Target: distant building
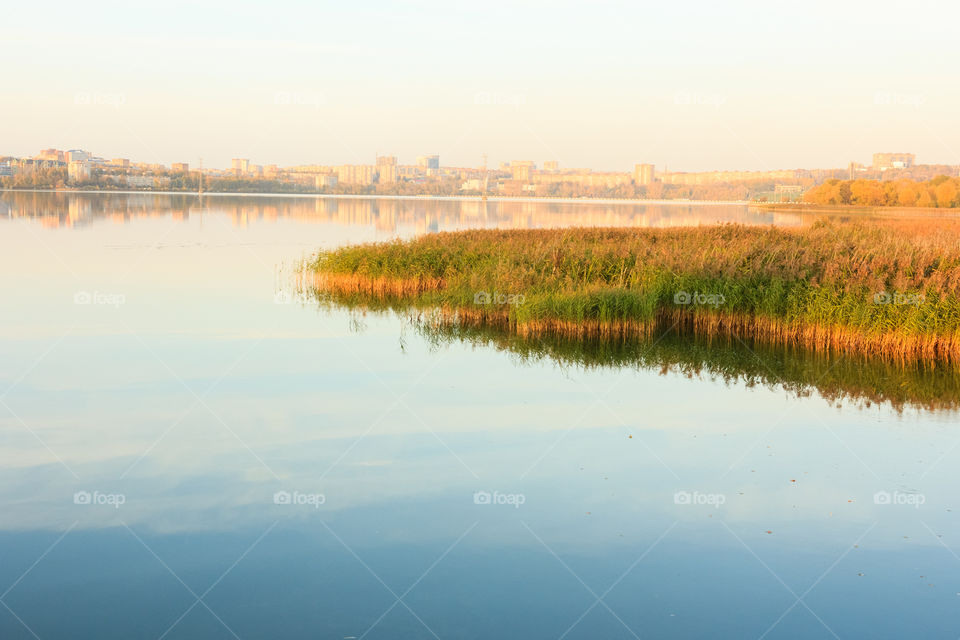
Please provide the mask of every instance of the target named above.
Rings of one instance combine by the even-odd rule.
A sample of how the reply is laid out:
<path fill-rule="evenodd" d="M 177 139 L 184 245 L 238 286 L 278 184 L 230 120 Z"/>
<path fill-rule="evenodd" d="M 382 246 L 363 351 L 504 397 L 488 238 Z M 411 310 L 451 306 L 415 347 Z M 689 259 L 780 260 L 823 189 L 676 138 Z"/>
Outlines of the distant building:
<path fill-rule="evenodd" d="M 189 167 L 188 163 L 171 163 L 171 172 L 178 173 L 189 173 Z"/>
<path fill-rule="evenodd" d="M 348 185 L 368 186 L 373 184 L 376 173 L 376 167 L 372 165 L 340 165 L 336 170 L 338 183 Z"/>
<path fill-rule="evenodd" d="M 71 162 L 84 162 L 90 159 L 91 154 L 85 151 L 77 149 L 67 151 L 65 155 L 65 159 L 68 163 Z"/>
<path fill-rule="evenodd" d="M 378 180 L 380 184 L 392 184 L 396 183 L 398 174 L 397 169 L 397 158 L 394 156 L 378 156 L 376 159 L 376 165 L 378 176 Z"/>
<path fill-rule="evenodd" d="M 571 169 L 560 172 L 539 172 L 532 176 L 531 180 L 534 184 L 543 186 L 556 185 L 566 185 L 581 188 L 601 188 L 610 189 L 631 184 L 633 178 L 632 174 L 624 172 L 595 173 L 588 169 Z M 506 189 L 512 189 L 516 186 L 507 184 Z M 508 182 L 522 183 L 522 180 L 514 180 Z"/>
<path fill-rule="evenodd" d="M 315 187 L 319 189 L 320 188 L 332 187 L 338 185 L 338 179 L 335 175 L 315 175 Z"/>
<path fill-rule="evenodd" d="M 130 160 L 125 158 L 116 158 L 109 161 L 109 165 L 116 168 L 125 169 L 129 168 L 130 164 Z"/>
<path fill-rule="evenodd" d="M 89 180 L 91 176 L 90 165 L 84 161 L 72 161 L 67 164 L 68 170 L 68 181 L 72 183 L 79 183 Z"/>
<path fill-rule="evenodd" d="M 552 160 L 554 161 L 544 161 L 543 166 L 543 171 L 548 172 L 555 172 L 559 171 L 559 165 L 558 161 Z"/>
<path fill-rule="evenodd" d="M 127 176 L 127 184 L 132 187 L 138 187 L 143 188 L 152 187 L 156 184 L 153 176 Z"/>
<path fill-rule="evenodd" d="M 510 166 L 513 180 L 529 182 L 533 171 L 537 167 L 533 161 L 511 161 Z"/>
<path fill-rule="evenodd" d="M 915 159 L 915 154 L 909 153 L 875 153 L 873 156 L 873 169 L 881 171 L 885 171 L 889 169 L 899 168 L 907 168 L 913 166 Z"/>
<path fill-rule="evenodd" d="M 440 164 L 439 155 L 433 154 L 435 155 L 425 155 L 417 157 L 417 165 L 424 170 L 439 170 Z"/>
<path fill-rule="evenodd" d="M 703 185 L 725 183 L 759 181 L 793 180 L 799 177 L 797 170 L 774 170 L 770 171 L 721 171 L 699 172 L 664 172 L 660 174 L 659 180 L 666 184 L 695 185 Z"/>
<path fill-rule="evenodd" d="M 231 167 L 233 171 L 236 175 L 245 175 L 249 172 L 250 164 L 250 159 L 236 158 L 231 160 Z"/>
<path fill-rule="evenodd" d="M 65 155 L 63 151 L 51 148 L 43 150 L 36 156 L 37 159 L 42 160 L 58 162 L 65 162 Z"/>
<path fill-rule="evenodd" d="M 774 197 L 776 202 L 793 201 L 799 201 L 804 192 L 804 187 L 801 185 L 794 185 L 776 184 L 774 190 Z"/>
<path fill-rule="evenodd" d="M 654 173 L 655 166 L 652 164 L 636 164 L 634 170 L 634 182 L 638 185 L 648 185 L 653 184 L 655 177 L 655 171 Z"/>

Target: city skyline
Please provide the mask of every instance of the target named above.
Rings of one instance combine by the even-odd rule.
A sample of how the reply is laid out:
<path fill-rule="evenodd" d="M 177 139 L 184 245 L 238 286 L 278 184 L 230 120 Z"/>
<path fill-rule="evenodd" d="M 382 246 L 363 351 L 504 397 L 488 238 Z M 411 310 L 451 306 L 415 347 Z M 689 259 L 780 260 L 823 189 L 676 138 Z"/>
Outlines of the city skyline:
<path fill-rule="evenodd" d="M 168 159 L 158 160 L 150 156 L 109 152 L 87 145 L 33 145 L 20 152 L 12 147 L 0 149 L 0 157 L 27 158 L 39 157 L 39 152 L 48 149 L 66 152 L 72 150 L 89 151 L 96 148 L 99 157 L 133 159 L 142 164 L 170 167 L 188 165 L 195 170 L 200 166 L 213 170 L 231 170 L 237 160 L 244 160 L 254 165 L 286 167 L 313 166 L 377 165 L 376 158 L 393 157 L 402 166 L 417 166 L 424 157 L 446 158 L 461 155 L 418 151 L 402 154 L 377 150 L 368 156 L 340 155 L 333 154 L 308 157 L 300 162 L 267 161 L 249 154 L 241 154 L 211 162 L 209 158 L 218 156 L 211 153 L 202 153 L 194 158 L 182 153 L 172 153 Z M 678 173 L 733 172 L 774 172 L 784 170 L 823 169 L 847 168 L 851 162 L 857 163 L 868 160 L 878 153 L 875 145 L 866 147 L 867 153 L 853 155 L 837 163 L 803 164 L 796 162 L 779 166 L 735 166 L 731 165 L 701 166 L 695 169 L 682 166 L 662 165 L 642 156 L 636 157 L 621 166 L 606 162 L 596 166 L 585 163 L 568 163 L 551 156 L 539 156 L 529 153 L 499 158 L 483 152 L 472 162 L 444 162 L 443 168 L 481 169 L 484 165 L 491 170 L 508 165 L 512 162 L 532 162 L 540 169 L 549 169 L 549 164 L 564 170 L 583 169 L 601 173 L 632 172 L 637 164 L 651 164 L 656 166 L 658 171 Z M 924 156 L 929 165 L 960 166 L 960 157 L 949 154 L 931 156 Z M 920 155 L 914 152 L 919 144 L 884 152 L 892 155 L 905 154 Z"/>
<path fill-rule="evenodd" d="M 850 200 L 852 192 L 833 190 L 837 180 L 895 182 L 891 190 L 857 188 L 857 194 L 874 203 L 891 198 L 903 203 L 920 202 L 920 193 L 912 184 L 918 181 L 939 180 L 924 190 L 923 207 L 939 202 L 953 206 L 953 193 L 945 186 L 938 195 L 931 188 L 960 174 L 960 166 L 917 163 L 916 154 L 908 152 L 876 152 L 868 164 L 851 160 L 846 168 L 804 168 L 763 171 L 726 171 L 682 172 L 659 169 L 652 163 L 634 163 L 632 170 L 608 172 L 585 167 L 564 167 L 556 160 L 513 160 L 491 168 L 485 159 L 481 167 L 454 167 L 442 164 L 439 154 L 418 155 L 415 164 L 404 164 L 395 156 L 377 155 L 373 163 L 329 165 L 316 164 L 288 166 L 258 164 L 249 158 L 232 158 L 228 169 L 194 166 L 186 162 L 152 164 L 129 158 L 105 158 L 87 150 L 47 148 L 28 158 L 0 156 L 0 187 L 20 189 L 90 189 L 112 191 L 125 189 L 179 192 L 241 192 L 361 195 L 480 196 L 643 199 L 648 201 L 681 199 L 722 201 L 797 202 L 815 187 L 828 184 L 816 198 Z"/>
<path fill-rule="evenodd" d="M 601 173 L 636 173 L 642 167 L 651 172 L 656 168 L 656 173 L 713 173 L 717 172 L 736 173 L 773 173 L 785 170 L 830 170 L 848 168 L 852 165 L 861 167 L 878 166 L 885 162 L 891 168 L 904 168 L 916 164 L 916 152 L 905 150 L 871 152 L 864 158 L 852 158 L 840 165 L 793 166 L 762 169 L 716 167 L 693 171 L 656 165 L 643 159 L 636 159 L 627 166 L 612 168 L 599 168 L 581 164 L 566 164 L 554 158 L 535 157 L 528 155 L 492 162 L 487 154 L 482 154 L 479 162 L 471 164 L 441 163 L 442 153 L 419 153 L 411 158 L 389 153 L 377 152 L 374 156 L 347 162 L 343 159 L 331 161 L 309 161 L 295 164 L 258 162 L 253 156 L 232 157 L 221 165 L 205 162 L 201 156 L 194 161 L 181 156 L 171 162 L 159 162 L 146 158 L 91 151 L 90 147 L 70 147 L 61 145 L 42 148 L 35 147 L 24 154 L 7 153 L 5 149 L 0 149 L 0 158 L 47 159 L 70 163 L 70 154 L 79 154 L 81 161 L 96 160 L 107 164 L 120 162 L 173 171 L 238 171 L 243 175 L 255 167 L 263 168 L 268 166 L 280 168 L 356 166 L 380 167 L 384 163 L 399 166 L 428 169 L 505 170 L 521 165 L 543 172 L 559 172 L 581 171 Z M 960 162 L 923 162 L 922 165 L 960 167 Z"/>
<path fill-rule="evenodd" d="M 187 162 L 226 166 L 233 157 L 257 157 L 262 164 L 359 163 L 380 153 L 405 158 L 437 152 L 452 166 L 477 166 L 485 152 L 491 165 L 523 156 L 558 160 L 562 165 L 614 170 L 642 161 L 677 170 L 766 170 L 813 166 L 839 166 L 880 149 L 909 149 L 933 163 L 960 164 L 960 134 L 953 125 L 960 89 L 943 79 L 953 76 L 952 27 L 960 9 L 924 1 L 905 14 L 900 4 L 872 4 L 870 9 L 811 1 L 786 18 L 778 8 L 742 1 L 722 6 L 594 5 L 520 3 L 455 6 L 422 1 L 414 8 L 375 3 L 361 7 L 281 2 L 270 11 L 288 17 L 282 35 L 262 32 L 262 6 L 240 2 L 197 6 L 174 3 L 146 9 L 134 21 L 119 7 L 104 5 L 100 10 L 58 1 L 42 7 L 20 3 L 8 9 L 5 22 L 14 34 L 0 48 L 13 63 L 5 71 L 3 137 L 6 154 L 25 155 L 39 147 L 94 148 L 111 156 L 140 158 L 155 163 Z"/>

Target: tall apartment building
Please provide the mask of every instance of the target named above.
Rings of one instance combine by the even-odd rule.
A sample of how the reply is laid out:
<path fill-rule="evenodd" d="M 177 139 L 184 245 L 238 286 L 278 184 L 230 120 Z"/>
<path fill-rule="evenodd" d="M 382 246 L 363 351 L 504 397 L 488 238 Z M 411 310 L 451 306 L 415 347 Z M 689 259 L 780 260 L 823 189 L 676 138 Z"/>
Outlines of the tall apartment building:
<path fill-rule="evenodd" d="M 398 174 L 397 169 L 397 158 L 394 156 L 378 156 L 376 159 L 376 166 L 379 184 L 392 184 L 396 183 Z"/>
<path fill-rule="evenodd" d="M 636 164 L 634 170 L 634 182 L 638 185 L 648 185 L 653 184 L 655 177 L 655 171 L 654 173 L 655 166 L 652 164 Z"/>
<path fill-rule="evenodd" d="M 189 173 L 189 167 L 188 163 L 171 163 L 171 171 L 175 173 Z"/>
<path fill-rule="evenodd" d="M 250 160 L 248 159 L 236 158 L 231 160 L 231 167 L 233 171 L 236 175 L 244 175 L 249 172 L 250 164 Z"/>
<path fill-rule="evenodd" d="M 433 154 L 435 155 L 422 155 L 417 158 L 417 164 L 421 169 L 428 170 L 439 170 L 440 164 L 439 155 Z"/>
<path fill-rule="evenodd" d="M 72 183 L 78 183 L 88 180 L 91 176 L 90 166 L 88 162 L 84 161 L 72 161 L 68 163 L 68 180 Z"/>
<path fill-rule="evenodd" d="M 536 167 L 534 161 L 511 161 L 510 166 L 513 180 L 516 180 L 529 182 L 532 174 Z"/>

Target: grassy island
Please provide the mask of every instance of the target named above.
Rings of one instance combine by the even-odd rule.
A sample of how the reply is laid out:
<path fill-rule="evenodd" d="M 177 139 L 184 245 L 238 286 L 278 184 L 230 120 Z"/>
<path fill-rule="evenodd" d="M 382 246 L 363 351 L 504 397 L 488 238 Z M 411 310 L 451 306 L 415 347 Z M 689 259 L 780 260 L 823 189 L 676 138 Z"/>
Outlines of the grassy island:
<path fill-rule="evenodd" d="M 305 266 L 312 285 L 335 302 L 348 305 L 433 309 L 453 323 L 504 327 L 521 335 L 556 334 L 574 338 L 652 336 L 670 329 L 705 336 L 724 335 L 768 343 L 801 346 L 812 350 L 852 352 L 933 363 L 960 363 L 960 220 L 874 220 L 855 222 L 819 222 L 802 230 L 734 225 L 657 229 L 480 230 L 426 235 L 412 240 L 356 245 L 320 253 Z"/>

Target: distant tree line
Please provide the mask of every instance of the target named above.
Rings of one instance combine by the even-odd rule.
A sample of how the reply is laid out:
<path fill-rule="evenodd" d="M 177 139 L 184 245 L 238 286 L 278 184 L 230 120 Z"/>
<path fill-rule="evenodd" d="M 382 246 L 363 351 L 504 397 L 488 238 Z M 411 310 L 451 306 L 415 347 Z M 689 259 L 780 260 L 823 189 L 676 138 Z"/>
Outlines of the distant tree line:
<path fill-rule="evenodd" d="M 804 195 L 804 202 L 825 205 L 894 206 L 960 208 L 960 179 L 942 175 L 927 181 L 901 180 L 886 181 L 870 180 L 830 180 L 807 191 Z"/>
<path fill-rule="evenodd" d="M 20 172 L 12 176 L 5 176 L 0 179 L 0 186 L 6 189 L 42 189 L 65 188 L 68 176 L 66 168 L 41 168 L 31 172 Z"/>

